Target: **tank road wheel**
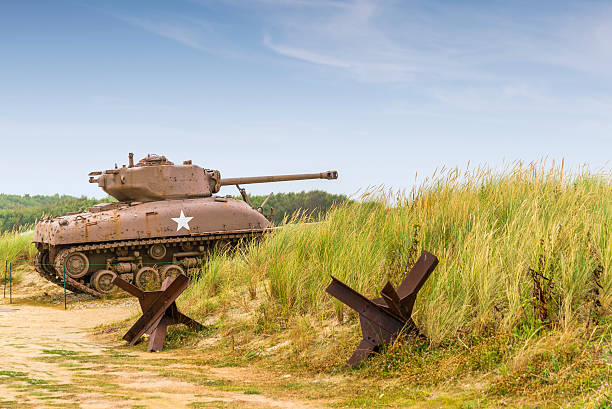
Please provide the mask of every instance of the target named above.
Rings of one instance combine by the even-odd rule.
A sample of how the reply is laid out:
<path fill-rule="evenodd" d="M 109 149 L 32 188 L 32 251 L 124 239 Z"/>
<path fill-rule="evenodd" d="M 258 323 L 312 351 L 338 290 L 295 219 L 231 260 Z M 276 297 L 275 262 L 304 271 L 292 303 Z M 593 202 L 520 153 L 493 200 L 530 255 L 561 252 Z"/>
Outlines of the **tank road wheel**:
<path fill-rule="evenodd" d="M 165 266 L 161 268 L 160 272 L 161 280 L 164 281 L 167 277 L 171 277 L 174 278 L 181 274 L 185 274 L 183 269 L 179 266 L 175 264 L 171 264 Z"/>
<path fill-rule="evenodd" d="M 108 294 L 112 292 L 115 287 L 113 281 L 117 274 L 112 271 L 108 270 L 98 270 L 92 275 L 91 279 L 91 283 L 94 288 L 99 292 L 103 294 Z"/>
<path fill-rule="evenodd" d="M 76 279 L 80 278 L 84 276 L 88 273 L 89 267 L 89 261 L 86 255 L 80 252 L 73 252 L 68 254 L 64 257 L 64 261 L 63 265 L 66 269 L 66 273 L 72 278 Z"/>
<path fill-rule="evenodd" d="M 152 245 L 149 249 L 149 254 L 152 258 L 156 260 L 160 260 L 164 258 L 166 254 L 166 248 L 163 244 L 159 243 L 157 243 Z"/>
<path fill-rule="evenodd" d="M 137 287 L 143 290 L 151 290 L 158 289 L 160 285 L 160 277 L 158 272 L 154 268 L 150 267 L 143 267 L 136 273 L 134 281 Z"/>

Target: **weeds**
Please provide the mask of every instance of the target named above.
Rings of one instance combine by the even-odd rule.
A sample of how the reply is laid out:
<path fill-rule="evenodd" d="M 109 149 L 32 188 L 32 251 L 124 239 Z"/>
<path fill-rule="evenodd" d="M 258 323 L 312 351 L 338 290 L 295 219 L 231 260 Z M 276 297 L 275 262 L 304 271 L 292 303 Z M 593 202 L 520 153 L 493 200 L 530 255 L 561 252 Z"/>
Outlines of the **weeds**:
<path fill-rule="evenodd" d="M 554 271 L 551 272 L 550 266 L 547 262 L 546 255 L 540 252 L 538 259 L 538 265 L 537 269 L 528 268 L 528 271 L 533 282 L 532 297 L 532 301 L 534 312 L 534 316 L 541 322 L 550 325 L 551 323 L 549 316 L 554 298 L 554 290 L 555 290 L 552 278 Z M 540 246 L 544 247 L 544 240 L 540 240 Z"/>
<path fill-rule="evenodd" d="M 25 228 L 9 232 L 0 233 L 0 267 L 2 275 L 0 279 L 4 280 L 4 267 L 5 263 L 11 263 L 13 267 L 14 272 L 17 268 L 17 264 L 28 264 L 33 260 L 36 250 L 32 242 L 34 233 Z"/>
<path fill-rule="evenodd" d="M 323 320 L 331 318 L 344 321 L 344 310 L 323 292 L 332 274 L 365 295 L 373 296 L 388 278 L 397 281 L 424 248 L 440 257 L 440 265 L 421 291 L 415 310 L 415 320 L 433 344 L 441 344 L 467 333 L 477 335 L 496 330 L 508 333 L 523 321 L 564 327 L 592 316 L 595 306 L 599 317 L 608 314 L 612 303 L 612 244 L 607 227 L 612 220 L 611 179 L 609 173 L 569 175 L 562 166 L 518 163 L 499 174 L 484 168 L 462 172 L 457 169 L 443 172 L 408 194 L 379 190 L 365 193 L 359 201 L 336 204 L 319 224 L 289 223 L 281 230 L 235 254 L 217 254 L 211 260 L 185 300 L 189 303 L 201 303 L 201 294 L 213 295 L 231 304 L 238 289 L 250 299 L 259 298 L 258 314 L 266 321 L 276 321 L 282 329 L 289 318 L 311 313 Z"/>
<path fill-rule="evenodd" d="M 316 372 L 341 367 L 358 341 L 357 316 L 324 293 L 331 274 L 371 298 L 388 279 L 396 283 L 424 248 L 439 257 L 440 263 L 419 294 L 413 317 L 426 338 L 388 346 L 358 371 L 418 385 L 440 383 L 479 373 L 493 374 L 495 380 L 484 389 L 487 394 L 518 395 L 531 392 L 540 397 L 591 395 L 610 383 L 609 342 L 612 331 L 612 240 L 608 227 L 612 221 L 612 179 L 609 171 L 592 174 L 584 171 L 571 175 L 561 166 L 546 167 L 543 163 L 516 164 L 499 173 L 483 168 L 469 171 L 445 170 L 408 194 L 376 189 L 366 193 L 357 201 L 337 203 L 318 224 L 303 224 L 305 215 L 298 215 L 277 232 L 234 253 L 216 253 L 181 300 L 190 310 L 204 314 L 215 312 L 222 314 L 225 334 L 231 334 L 231 354 L 249 352 L 249 338 L 285 340 L 288 344 L 269 358 L 259 355 L 252 359 L 275 361 Z"/>

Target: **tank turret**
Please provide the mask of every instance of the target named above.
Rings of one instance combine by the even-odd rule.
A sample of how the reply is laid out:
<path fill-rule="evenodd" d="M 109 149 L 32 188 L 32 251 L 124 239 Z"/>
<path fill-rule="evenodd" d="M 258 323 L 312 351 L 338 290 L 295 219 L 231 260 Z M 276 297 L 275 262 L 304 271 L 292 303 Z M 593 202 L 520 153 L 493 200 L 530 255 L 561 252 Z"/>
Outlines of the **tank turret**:
<path fill-rule="evenodd" d="M 74 291 L 101 297 L 114 291 L 113 278 L 118 275 L 145 290 L 152 284 L 159 284 L 165 277 L 190 271 L 204 263 L 210 251 L 219 245 L 233 247 L 246 240 L 256 239 L 272 229 L 270 221 L 262 211 L 267 198 L 258 208 L 254 208 L 241 184 L 247 184 L 309 179 L 338 179 L 336 170 L 319 173 L 233 178 L 221 178 L 220 171 L 201 168 L 188 160 L 177 166 L 163 156 L 149 155 L 135 164 L 131 152 L 128 165 L 100 172 L 91 172 L 89 181 L 98 185 L 119 202 L 98 204 L 83 212 L 70 213 L 59 217 L 42 219 L 35 228 L 34 239 L 37 248 L 36 269 L 46 279 Z M 243 200 L 212 195 L 225 185 L 237 185 Z"/>
<path fill-rule="evenodd" d="M 134 165 L 133 160 L 133 154 L 129 153 L 129 166 L 97 172 L 90 172 L 89 183 L 96 183 L 108 194 L 120 201 L 131 202 L 146 202 L 173 199 L 209 197 L 218 192 L 221 186 L 231 185 L 314 179 L 337 179 L 337 171 L 330 171 L 318 173 L 232 178 L 221 178 L 219 170 L 204 169 L 187 160 L 181 165 L 176 165 L 163 156 L 149 155 Z"/>

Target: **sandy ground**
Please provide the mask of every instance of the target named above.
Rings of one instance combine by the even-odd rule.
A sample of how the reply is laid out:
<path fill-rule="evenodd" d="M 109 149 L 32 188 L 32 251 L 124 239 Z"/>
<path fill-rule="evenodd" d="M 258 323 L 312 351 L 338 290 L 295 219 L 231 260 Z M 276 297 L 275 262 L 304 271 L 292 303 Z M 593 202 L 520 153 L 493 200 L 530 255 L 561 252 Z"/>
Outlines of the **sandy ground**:
<path fill-rule="evenodd" d="M 92 328 L 136 316 L 139 310 L 136 300 L 130 298 L 106 301 L 92 301 L 70 295 L 68 310 L 64 310 L 61 289 L 45 283 L 33 284 L 38 278 L 28 273 L 22 284 L 15 289 L 14 303 L 9 306 L 7 297 L 0 304 L 0 407 L 159 408 L 202 407 L 258 407 L 307 408 L 326 407 L 312 401 L 302 401 L 269 396 L 256 390 L 245 389 L 243 385 L 255 384 L 264 375 L 250 368 L 218 368 L 190 364 L 185 358 L 185 351 L 167 351 L 157 354 L 126 347 L 117 335 L 128 328 L 119 328 L 113 336 L 99 334 L 105 331 Z M 185 377 L 168 375 L 169 371 L 185 373 Z"/>

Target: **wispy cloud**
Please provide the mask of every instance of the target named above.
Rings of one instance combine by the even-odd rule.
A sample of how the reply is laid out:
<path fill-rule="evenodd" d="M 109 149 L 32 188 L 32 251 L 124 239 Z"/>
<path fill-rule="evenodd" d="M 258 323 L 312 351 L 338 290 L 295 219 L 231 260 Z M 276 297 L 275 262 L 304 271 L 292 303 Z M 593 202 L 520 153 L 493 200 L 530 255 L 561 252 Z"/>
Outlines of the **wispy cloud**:
<path fill-rule="evenodd" d="M 263 45 L 278 55 L 327 68 L 360 82 L 373 83 L 398 83 L 416 91 L 431 104 L 429 112 L 435 111 L 436 106 L 468 113 L 485 112 L 502 115 L 521 113 L 564 114 L 603 117 L 609 114 L 612 102 L 605 90 L 597 87 L 598 82 L 610 85 L 612 76 L 612 7 L 602 3 L 576 4 L 563 10 L 547 6 L 530 8 L 529 15 L 519 7 L 507 7 L 491 4 L 477 8 L 466 4 L 430 2 L 425 3 L 413 2 L 408 6 L 403 2 L 367 0 L 355 0 L 321 7 L 316 13 L 305 13 L 300 6 L 289 6 L 266 22 Z M 390 108 L 394 112 L 420 112 L 417 106 Z M 576 84 L 592 86 L 587 90 L 579 89 Z"/>
<path fill-rule="evenodd" d="M 594 89 L 584 94 L 571 84 L 595 83 L 599 80 L 609 81 L 612 76 L 612 7 L 602 3 L 574 4 L 563 10 L 549 6 L 533 7 L 526 13 L 523 7 L 509 7 L 492 3 L 476 6 L 446 2 L 418 2 L 362 0 L 190 0 L 203 6 L 200 18 L 180 16 L 135 17 L 121 16 L 122 21 L 191 48 L 237 58 L 244 58 L 245 48 L 240 49 L 241 36 L 261 35 L 261 50 L 249 49 L 249 53 L 287 58 L 318 66 L 362 83 L 396 83 L 415 88 L 432 102 L 445 105 L 514 111 L 546 106 L 566 113 L 578 101 L 598 113 L 609 107 L 609 100 L 603 90 Z M 224 16 L 231 18 L 238 15 L 250 26 L 230 40 L 227 32 L 221 34 L 206 17 L 206 12 L 219 7 L 228 7 Z"/>
<path fill-rule="evenodd" d="M 123 15 L 116 15 L 117 18 L 129 24 L 154 34 L 158 36 L 172 40 L 184 46 L 205 52 L 232 58 L 242 58 L 243 53 L 237 51 L 237 47 L 230 41 L 216 30 L 213 24 L 204 19 L 179 15 L 157 15 L 154 17 L 138 17 Z"/>
<path fill-rule="evenodd" d="M 340 7 L 337 2 L 330 4 L 318 4 L 321 9 L 316 13 L 304 13 L 299 10 L 295 13 L 290 11 L 277 20 L 271 22 L 264 37 L 264 45 L 278 54 L 311 63 L 345 70 L 359 80 L 368 81 L 384 77 L 390 80 L 404 80 L 412 78 L 413 73 L 419 69 L 415 65 L 416 57 L 392 41 L 384 31 L 380 30 L 374 22 L 381 10 L 374 2 L 361 0 L 353 2 L 342 2 Z"/>
<path fill-rule="evenodd" d="M 338 68 L 351 68 L 352 64 L 347 61 L 336 59 L 337 58 L 321 55 L 308 50 L 292 48 L 287 46 L 274 44 L 268 35 L 264 35 L 264 45 L 279 54 L 289 57 L 322 65 Z"/>
<path fill-rule="evenodd" d="M 364 0 L 206 0 L 190 0 L 209 9 L 221 5 L 230 7 L 229 17 L 248 14 L 249 36 L 258 31 L 262 33 L 262 46 L 278 55 L 343 71 L 358 80 L 368 82 L 440 80 L 459 80 L 502 81 L 513 78 L 511 65 L 542 64 L 546 66 L 531 71 L 528 75 L 537 76 L 538 72 L 562 69 L 592 73 L 608 77 L 612 76 L 612 7 L 594 2 L 582 7 L 575 5 L 564 10 L 544 6 L 540 8 L 531 7 L 529 15 L 519 7 L 510 8 L 492 4 L 477 7 L 447 2 L 416 2 Z M 200 18 L 186 15 L 118 16 L 125 22 L 188 47 L 208 52 L 221 52 L 237 56 L 240 39 L 229 41 L 227 33 L 218 33 L 213 22 L 203 14 Z"/>
<path fill-rule="evenodd" d="M 612 57 L 612 30 L 611 9 L 602 6 L 603 10 L 583 10 L 578 16 L 558 14 L 549 17 L 542 15 L 529 17 L 509 15 L 507 10 L 489 8 L 488 12 L 466 6 L 431 4 L 428 8 L 416 3 L 404 8 L 400 3 L 369 0 L 358 0 L 343 3 L 343 7 L 328 6 L 325 15 L 288 12 L 272 24 L 262 43 L 275 53 L 311 63 L 345 70 L 356 78 L 367 81 L 406 81 L 422 79 L 504 79 L 513 76 L 494 64 L 547 64 L 549 69 L 559 68 L 584 71 L 596 71 L 603 75 L 608 74 Z"/>
<path fill-rule="evenodd" d="M 202 30 L 201 26 L 197 26 L 186 21 L 175 22 L 161 21 L 153 21 L 149 19 L 125 16 L 120 16 L 120 19 L 132 25 L 136 26 L 145 30 L 163 37 L 169 38 L 189 47 L 202 50 L 208 50 L 202 41 Z"/>

